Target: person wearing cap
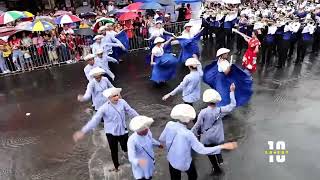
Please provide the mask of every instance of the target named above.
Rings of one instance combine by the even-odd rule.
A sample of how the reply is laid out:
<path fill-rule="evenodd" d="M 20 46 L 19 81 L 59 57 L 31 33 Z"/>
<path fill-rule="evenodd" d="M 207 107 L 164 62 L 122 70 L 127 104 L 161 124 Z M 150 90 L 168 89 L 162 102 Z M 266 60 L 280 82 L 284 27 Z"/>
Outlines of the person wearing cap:
<path fill-rule="evenodd" d="M 212 89 L 207 89 L 203 94 L 203 102 L 208 103 L 208 107 L 201 110 L 197 118 L 197 121 L 191 130 L 196 136 L 200 136 L 200 142 L 206 147 L 211 147 L 219 145 L 224 143 L 224 132 L 222 118 L 229 113 L 233 111 L 236 106 L 235 93 L 234 94 L 235 89 L 235 85 L 231 83 L 230 90 L 230 95 L 231 103 L 225 106 L 217 107 L 217 103 L 221 101 L 221 96 L 216 90 Z M 213 155 L 207 155 L 212 165 L 214 174 L 218 174 L 222 172 L 219 165 L 223 162 L 221 152 Z"/>
<path fill-rule="evenodd" d="M 95 63 L 95 56 L 92 54 L 88 54 L 88 55 L 84 57 L 84 59 L 87 63 L 87 64 L 84 69 L 84 72 L 87 79 L 89 81 L 93 79 L 94 78 L 89 75 L 91 70 L 95 68 L 96 67 L 98 66 Z"/>
<path fill-rule="evenodd" d="M 121 41 L 116 38 L 111 25 L 109 24 L 107 24 L 106 27 L 106 33 L 102 40 L 103 44 L 104 44 L 104 48 L 103 48 L 106 55 L 110 55 L 114 53 L 113 52 L 112 48 L 114 47 L 118 47 L 124 50 L 126 50 L 125 46 L 123 45 Z"/>
<path fill-rule="evenodd" d="M 149 29 L 150 37 L 144 40 L 150 41 L 154 41 L 157 37 L 160 37 L 166 40 L 168 40 L 172 37 L 175 37 L 174 33 L 171 33 L 165 30 L 162 25 L 163 23 L 163 21 L 162 20 L 158 20 L 154 23 L 156 24 L 154 27 L 150 27 Z M 169 43 L 165 49 L 166 52 L 171 52 L 171 46 Z M 154 43 L 152 44 L 151 42 L 150 49 L 152 49 L 153 48 L 155 44 Z"/>
<path fill-rule="evenodd" d="M 170 44 L 173 39 L 174 38 L 172 38 L 165 42 L 166 41 L 162 38 L 160 37 L 156 37 L 154 41 L 155 46 L 152 49 L 150 60 L 150 64 L 152 67 L 152 71 L 151 80 L 157 84 L 158 86 L 160 83 L 164 83 L 171 79 L 175 77 L 177 65 L 178 63 L 178 59 L 170 53 L 165 53 L 165 52 L 164 48 L 169 44 Z"/>
<path fill-rule="evenodd" d="M 199 58 L 200 54 L 200 50 L 198 46 L 198 42 L 200 41 L 201 35 L 204 28 L 202 27 L 199 32 L 195 33 L 192 30 L 191 32 L 191 28 L 193 25 L 189 22 L 184 25 L 184 31 L 183 31 L 181 36 L 177 37 L 177 39 L 181 47 L 181 51 L 178 60 L 179 58 L 179 62 L 184 63 L 187 59 L 192 57 L 200 59 Z"/>
<path fill-rule="evenodd" d="M 98 49 L 102 49 L 104 48 L 104 44 L 102 42 L 102 38 L 105 36 L 101 35 L 96 35 L 93 40 L 96 41 L 91 45 L 92 51 L 92 53 L 95 54 L 96 54 L 96 53 Z"/>
<path fill-rule="evenodd" d="M 315 32 L 315 28 L 316 28 L 312 19 L 310 19 L 306 21 L 306 24 L 302 29 L 301 35 L 298 41 L 297 50 L 297 58 L 295 63 L 297 64 L 301 64 L 303 61 L 305 57 L 307 50 L 307 49 L 311 43 L 311 42 L 313 38 L 313 33 Z"/>
<path fill-rule="evenodd" d="M 185 76 L 183 80 L 173 91 L 168 94 L 167 94 L 161 98 L 165 101 L 171 96 L 175 96 L 178 92 L 182 91 L 183 101 L 187 104 L 192 105 L 200 99 L 201 87 L 201 81 L 203 74 L 201 63 L 195 58 L 190 58 L 185 62 L 185 66 L 189 67 L 190 72 L 189 74 Z"/>
<path fill-rule="evenodd" d="M 87 124 L 81 128 L 81 130 L 74 133 L 73 138 L 75 142 L 77 142 L 82 139 L 83 139 L 86 133 L 95 128 L 96 128 L 102 118 L 103 118 L 104 122 L 104 128 L 110 149 L 112 160 L 115 167 L 109 171 L 118 172 L 120 164 L 118 158 L 118 144 L 120 144 L 121 148 L 124 152 L 127 152 L 128 133 L 126 125 L 126 113 L 132 118 L 139 115 L 133 108 L 132 109 L 129 105 L 125 100 L 120 98 L 120 92 L 123 90 L 120 88 L 116 88 L 112 87 L 103 91 L 103 95 L 107 102 L 102 105 Z"/>
<path fill-rule="evenodd" d="M 207 84 L 213 89 L 214 89 L 222 96 L 222 100 L 216 104 L 219 107 L 228 105 L 231 101 L 230 96 L 230 87 L 233 82 L 237 87 L 236 97 L 237 101 L 237 106 L 242 106 L 248 103 L 253 93 L 252 86 L 253 83 L 252 76 L 240 68 L 233 64 L 232 59 L 230 63 L 228 60 L 230 50 L 225 48 L 220 48 L 216 54 L 217 58 L 210 64 L 204 68 L 203 77 L 203 81 Z"/>
<path fill-rule="evenodd" d="M 115 76 L 110 70 L 108 63 L 109 61 L 112 62 L 117 63 L 119 62 L 115 59 L 107 55 L 104 55 L 104 51 L 102 49 L 98 49 L 96 53 L 95 59 L 96 65 L 105 70 L 106 73 L 114 82 Z"/>
<path fill-rule="evenodd" d="M 163 20 L 163 15 L 158 8 L 155 12 L 154 19 L 156 22 L 158 19 Z"/>
<path fill-rule="evenodd" d="M 180 104 L 175 106 L 172 110 L 170 115 L 172 119 L 178 120 L 177 122 L 169 121 L 166 125 L 159 138 L 160 142 L 164 144 L 166 148 L 167 152 L 167 159 L 169 162 L 169 167 L 170 175 L 172 180 L 181 180 L 181 172 L 186 172 L 189 180 L 197 180 L 197 172 L 191 154 L 191 149 L 198 153 L 206 155 L 211 154 L 215 154 L 220 153 L 221 149 L 230 150 L 237 148 L 237 143 L 233 142 L 227 143 L 212 147 L 204 147 L 204 145 L 198 141 L 197 137 L 194 135 L 192 131 L 187 128 L 187 124 L 196 117 L 196 113 L 193 107 L 187 104 Z"/>
<path fill-rule="evenodd" d="M 135 132 L 129 137 L 127 145 L 128 147 L 128 157 L 130 164 L 131 162 L 132 170 L 135 179 L 140 180 L 148 180 L 152 179 L 153 174 L 155 167 L 155 154 L 153 150 L 154 146 L 161 148 L 163 148 L 159 141 L 155 140 L 152 136 L 152 134 L 149 128 L 154 121 L 153 119 L 145 116 L 135 116 L 130 122 L 129 126 L 131 131 Z"/>
<path fill-rule="evenodd" d="M 89 81 L 84 95 L 78 95 L 78 101 L 83 102 L 87 101 L 90 99 L 92 99 L 92 103 L 96 111 L 106 102 L 106 98 L 102 95 L 103 91 L 109 88 L 114 87 L 109 80 L 105 77 L 103 77 L 103 74 L 107 73 L 103 69 L 99 67 L 96 67 L 92 69 L 89 74 L 93 79 Z"/>

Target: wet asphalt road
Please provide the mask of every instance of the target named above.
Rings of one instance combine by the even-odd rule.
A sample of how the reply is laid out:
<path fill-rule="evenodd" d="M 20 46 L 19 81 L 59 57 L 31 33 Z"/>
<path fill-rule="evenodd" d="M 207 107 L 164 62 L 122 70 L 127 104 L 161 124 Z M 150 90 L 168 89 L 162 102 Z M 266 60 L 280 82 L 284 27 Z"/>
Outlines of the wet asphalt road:
<path fill-rule="evenodd" d="M 76 95 L 84 92 L 87 82 L 83 73 L 84 63 L 79 64 L 69 65 L 12 76 L 0 77 L 0 158 L 0 180 L 84 180 L 93 179 L 112 179 L 113 175 L 107 174 L 105 168 L 111 165 L 109 152 L 98 131 L 89 135 L 77 145 L 72 142 L 72 133 L 86 123 L 90 116 L 84 112 L 89 105 L 76 102 Z M 311 56 L 301 67 L 290 63 L 284 69 L 268 68 L 259 68 L 254 77 L 254 95 L 249 105 L 236 110 L 224 120 L 226 140 L 238 140 L 239 148 L 232 152 L 224 152 L 225 162 L 224 166 L 225 174 L 220 177 L 214 177 L 210 175 L 210 165 L 208 160 L 205 156 L 195 155 L 195 161 L 200 179 L 247 180 L 267 180 L 271 179 L 288 180 L 315 180 L 319 178 L 320 167 L 317 156 L 320 149 L 319 140 L 320 125 L 318 108 L 320 104 L 320 67 L 319 58 Z M 180 96 L 175 97 L 166 102 L 160 100 L 163 95 L 173 89 L 182 79 L 187 72 L 185 68 L 180 68 L 177 78 L 161 88 L 155 88 L 149 80 L 150 67 L 144 63 L 144 52 L 135 52 L 125 58 L 126 62 L 114 67 L 113 70 L 116 75 L 116 80 L 113 84 L 124 89 L 122 96 L 140 113 L 152 117 L 156 120 L 152 127 L 154 137 L 158 138 L 168 119 L 171 108 L 182 101 Z M 276 141 L 285 141 L 288 154 L 284 163 L 269 163 L 264 151 L 268 149 L 267 140 Z M 157 150 L 157 169 L 154 179 L 168 179 L 168 169 L 164 151 Z M 213 48 L 207 44 L 203 50 L 202 60 L 207 65 L 213 57 Z M 131 172 L 128 164 L 124 162 L 124 169 L 118 179 L 131 179 Z M 205 105 L 199 102 L 196 106 L 198 111 Z M 208 86 L 204 85 L 202 91 Z M 31 113 L 30 117 L 25 115 Z"/>

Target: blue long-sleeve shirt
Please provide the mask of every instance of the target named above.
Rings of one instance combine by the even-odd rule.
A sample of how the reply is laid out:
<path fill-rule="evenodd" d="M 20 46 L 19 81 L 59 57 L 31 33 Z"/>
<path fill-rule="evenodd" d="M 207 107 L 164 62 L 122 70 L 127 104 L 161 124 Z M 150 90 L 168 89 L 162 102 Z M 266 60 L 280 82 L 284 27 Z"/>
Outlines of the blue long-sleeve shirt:
<path fill-rule="evenodd" d="M 83 97 L 84 101 L 88 101 L 91 97 L 92 101 L 92 102 L 96 110 L 98 110 L 107 100 L 107 98 L 102 95 L 103 91 L 109 88 L 114 87 L 111 83 L 106 77 L 102 77 L 102 79 L 98 82 L 97 80 L 93 79 L 89 81 L 86 91 Z"/>
<path fill-rule="evenodd" d="M 125 134 L 128 133 L 125 121 L 126 121 L 126 114 L 127 114 L 132 118 L 138 115 L 138 114 L 135 110 L 131 108 L 125 100 L 121 99 L 119 99 L 119 101 L 115 104 L 114 104 L 109 101 L 102 105 L 95 114 L 92 118 L 81 130 L 82 132 L 86 133 L 94 128 L 101 122 L 101 118 L 103 118 L 104 122 L 104 129 L 105 133 L 111 134 L 115 136 L 120 136 Z"/>
<path fill-rule="evenodd" d="M 198 141 L 195 135 L 191 131 L 187 129 L 186 125 L 184 125 L 179 122 L 175 122 L 169 121 L 161 134 L 159 140 L 164 143 L 165 143 L 167 151 L 168 151 L 167 158 L 172 167 L 181 171 L 187 171 L 190 167 L 192 161 L 191 150 L 193 150 L 200 154 L 216 154 L 221 151 L 221 146 L 209 147 L 204 147 L 204 145 Z"/>
<path fill-rule="evenodd" d="M 234 92 L 230 92 L 230 97 L 231 101 L 230 104 L 222 107 L 216 107 L 214 108 L 208 107 L 200 111 L 197 121 L 191 130 L 195 135 L 198 135 L 199 129 L 201 130 L 201 136 L 206 136 L 201 138 L 201 142 L 206 145 L 215 144 L 220 144 L 224 142 L 224 132 L 222 118 L 226 115 L 232 111 L 233 111 L 236 106 L 236 103 L 235 96 Z M 207 131 L 212 128 L 214 129 L 214 131 Z"/>
<path fill-rule="evenodd" d="M 112 33 L 108 33 L 102 38 L 102 42 L 104 45 L 104 49 L 103 49 L 106 54 L 110 54 L 112 51 L 112 47 L 120 47 L 124 45 L 116 38 L 115 37 Z"/>
<path fill-rule="evenodd" d="M 84 69 L 84 72 L 86 77 L 88 81 L 91 81 L 93 79 L 95 79 L 89 75 L 90 71 L 96 67 L 98 66 L 95 64 L 92 65 L 88 64 L 87 64 Z"/>
<path fill-rule="evenodd" d="M 193 103 L 199 100 L 201 95 L 201 81 L 203 74 L 203 72 L 201 66 L 199 65 L 197 69 L 197 71 L 192 71 L 187 75 L 186 75 L 181 83 L 171 92 L 169 94 L 172 96 L 176 95 L 178 92 L 182 91 L 183 100 L 184 102 Z"/>
<path fill-rule="evenodd" d="M 146 136 L 141 136 L 136 133 L 136 132 L 132 134 L 129 138 L 127 143 L 128 147 L 128 158 L 130 162 L 132 167 L 132 171 L 135 179 L 141 179 L 143 178 L 148 179 L 153 176 L 153 173 L 155 168 L 154 161 L 155 157 L 154 155 L 153 146 L 159 146 L 161 142 L 159 142 L 152 137 L 152 132 L 151 134 L 150 129 L 148 133 Z M 139 164 L 139 159 L 143 159 L 147 161 L 147 163 L 145 167 L 141 167 Z"/>

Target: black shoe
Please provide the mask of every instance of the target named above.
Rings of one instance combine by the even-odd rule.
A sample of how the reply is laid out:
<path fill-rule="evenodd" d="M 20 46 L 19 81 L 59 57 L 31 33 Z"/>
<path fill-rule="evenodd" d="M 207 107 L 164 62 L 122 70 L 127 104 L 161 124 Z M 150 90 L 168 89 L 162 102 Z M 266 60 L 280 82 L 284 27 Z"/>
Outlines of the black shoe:
<path fill-rule="evenodd" d="M 281 65 L 277 65 L 274 67 L 278 68 L 282 68 L 282 66 Z"/>
<path fill-rule="evenodd" d="M 224 174 L 223 173 L 223 171 L 219 168 L 220 169 L 216 169 L 212 168 L 212 175 L 217 176 Z"/>

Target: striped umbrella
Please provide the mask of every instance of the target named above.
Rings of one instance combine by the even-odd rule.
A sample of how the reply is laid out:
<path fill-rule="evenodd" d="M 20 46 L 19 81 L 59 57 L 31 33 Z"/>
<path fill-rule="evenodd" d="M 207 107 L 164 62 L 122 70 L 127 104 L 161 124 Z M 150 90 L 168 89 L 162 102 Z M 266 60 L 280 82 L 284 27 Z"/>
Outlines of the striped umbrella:
<path fill-rule="evenodd" d="M 67 14 L 60 16 L 59 17 L 55 19 L 56 24 L 67 24 L 71 23 L 80 22 L 81 20 L 80 18 L 74 15 L 70 15 Z"/>
<path fill-rule="evenodd" d="M 24 18 L 32 18 L 35 16 L 33 14 L 27 11 L 23 11 Z"/>
<path fill-rule="evenodd" d="M 5 13 L 1 14 L 0 19 L 0 24 L 6 24 L 14 21 L 20 18 L 23 18 L 24 16 L 24 14 L 22 12 L 18 11 L 6 11 L 8 12 L 3 12 Z"/>
<path fill-rule="evenodd" d="M 35 32 L 33 31 L 47 31 L 51 30 L 55 28 L 55 26 L 49 22 L 38 20 L 37 20 L 33 22 L 28 26 L 27 26 L 25 30 L 31 31 Z"/>

